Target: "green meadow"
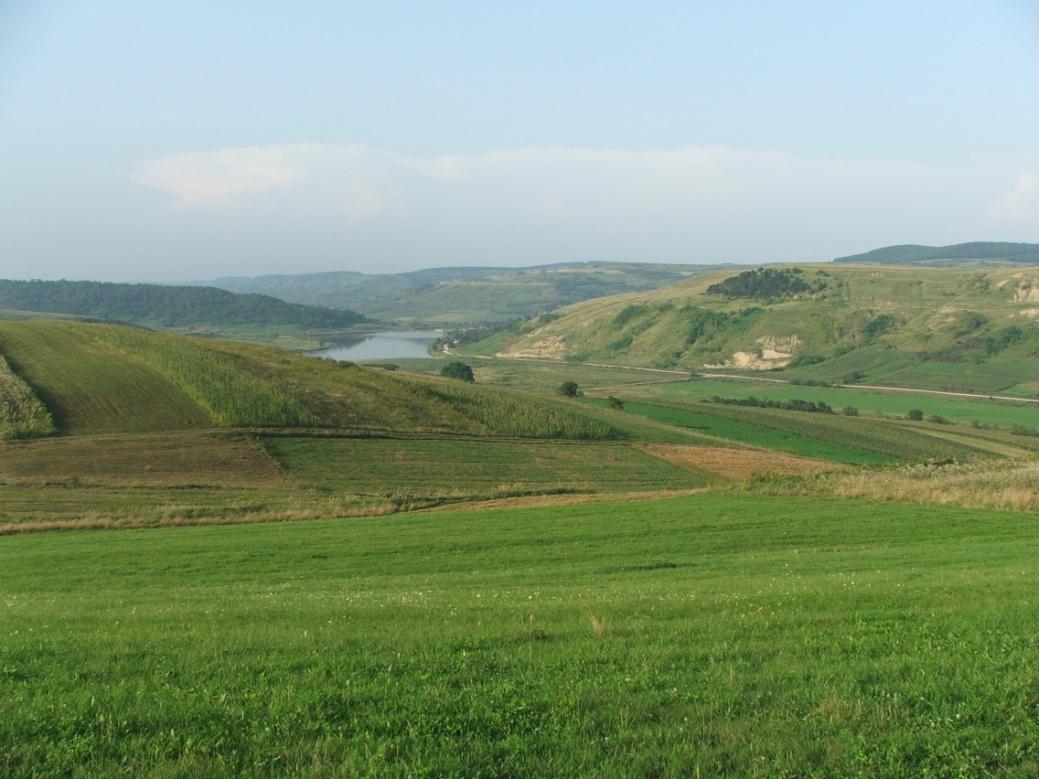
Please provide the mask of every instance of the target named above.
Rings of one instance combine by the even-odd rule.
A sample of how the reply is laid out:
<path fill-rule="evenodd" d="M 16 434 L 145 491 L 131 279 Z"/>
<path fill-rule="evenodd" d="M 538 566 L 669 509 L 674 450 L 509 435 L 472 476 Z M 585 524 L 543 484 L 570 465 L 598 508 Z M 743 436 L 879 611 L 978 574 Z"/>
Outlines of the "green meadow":
<path fill-rule="evenodd" d="M 828 441 L 810 437 L 798 431 L 773 428 L 751 422 L 710 413 L 714 409 L 701 406 L 687 408 L 626 401 L 624 407 L 628 413 L 649 418 L 670 425 L 691 429 L 726 440 L 835 462 L 851 464 L 880 464 L 893 462 L 895 458 L 885 454 L 845 445 L 837 441 Z M 589 398 L 587 402 L 605 406 L 606 401 L 596 398 Z"/>
<path fill-rule="evenodd" d="M 1039 614 L 1032 604 L 1039 567 L 1039 529 L 1034 514 L 850 501 L 713 494 L 671 500 L 255 525 L 27 535 L 0 539 L 0 771 L 7 776 L 119 775 L 182 776 L 445 776 L 1033 776 L 1039 769 Z"/>
<path fill-rule="evenodd" d="M 844 406 L 853 406 L 862 414 L 904 417 L 911 408 L 922 409 L 927 416 L 938 415 L 950 421 L 968 424 L 973 421 L 983 424 L 1009 428 L 1015 425 L 1039 426 L 1039 403 L 1033 403 L 952 397 L 934 394 L 833 387 L 821 387 L 770 382 L 700 378 L 681 382 L 644 385 L 629 391 L 641 397 L 656 398 L 664 401 L 701 400 L 717 395 L 725 397 L 755 397 L 782 401 L 796 399 L 828 402 L 838 413 Z"/>

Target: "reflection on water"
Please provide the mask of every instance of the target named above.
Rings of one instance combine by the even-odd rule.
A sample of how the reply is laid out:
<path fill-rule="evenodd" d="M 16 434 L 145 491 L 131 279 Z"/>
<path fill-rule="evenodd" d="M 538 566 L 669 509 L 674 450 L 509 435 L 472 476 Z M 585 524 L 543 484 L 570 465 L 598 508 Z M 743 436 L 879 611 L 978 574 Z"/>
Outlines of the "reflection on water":
<path fill-rule="evenodd" d="M 394 332 L 390 331 L 340 339 L 333 347 L 309 353 L 313 356 L 353 362 L 371 360 L 424 357 L 428 356 L 428 348 L 442 333 L 435 331 L 408 331 Z"/>

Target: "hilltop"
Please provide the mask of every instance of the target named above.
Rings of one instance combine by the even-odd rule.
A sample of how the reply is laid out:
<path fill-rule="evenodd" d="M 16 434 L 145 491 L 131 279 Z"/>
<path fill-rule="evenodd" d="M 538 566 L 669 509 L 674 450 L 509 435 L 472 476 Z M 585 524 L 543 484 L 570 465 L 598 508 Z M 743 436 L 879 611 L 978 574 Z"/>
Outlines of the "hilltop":
<path fill-rule="evenodd" d="M 344 330 L 366 323 L 368 318 L 352 310 L 337 310 L 288 302 L 263 294 L 239 294 L 212 287 L 112 283 L 89 281 L 26 281 L 0 280 L 0 309 L 11 309 L 20 312 L 39 312 L 107 321 L 118 321 L 165 329 L 186 328 L 202 329 L 217 335 L 232 335 L 269 328 L 273 334 L 298 333 L 310 329 Z"/>
<path fill-rule="evenodd" d="M 396 274 L 369 274 L 342 272 L 221 278 L 205 283 L 237 293 L 261 293 L 298 303 L 339 308 L 347 307 L 382 320 L 452 324 L 511 321 L 581 301 L 619 293 L 653 289 L 721 266 L 588 262 L 517 268 L 470 267 L 436 268 Z"/>
<path fill-rule="evenodd" d="M 791 376 L 836 382 L 859 382 L 986 392 L 1015 391 L 1033 395 L 1039 386 L 1039 268 L 986 270 L 902 268 L 896 266 L 851 264 L 838 266 L 784 266 L 735 273 L 728 271 L 711 273 L 645 293 L 619 295 L 577 304 L 506 330 L 467 348 L 473 352 L 690 370 L 785 370 Z"/>
<path fill-rule="evenodd" d="M 837 258 L 832 261 L 838 263 L 904 264 L 955 267 L 992 266 L 1021 264 L 1026 265 L 1039 265 L 1039 244 L 1004 242 L 969 242 L 945 246 L 903 245 L 884 247 L 860 254 Z"/>

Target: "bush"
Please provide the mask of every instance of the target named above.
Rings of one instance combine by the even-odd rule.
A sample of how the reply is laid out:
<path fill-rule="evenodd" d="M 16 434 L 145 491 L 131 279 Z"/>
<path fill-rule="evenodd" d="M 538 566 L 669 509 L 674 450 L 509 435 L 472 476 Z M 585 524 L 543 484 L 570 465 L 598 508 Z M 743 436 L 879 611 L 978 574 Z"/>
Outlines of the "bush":
<path fill-rule="evenodd" d="M 922 410 L 914 408 L 909 410 L 906 415 L 908 419 L 915 421 L 920 421 L 924 419 L 924 414 Z"/>
<path fill-rule="evenodd" d="M 842 409 L 842 414 L 846 416 L 855 417 L 859 416 L 859 411 L 856 407 L 852 406 L 847 406 Z"/>
<path fill-rule="evenodd" d="M 622 400 L 616 397 L 611 395 L 607 399 L 608 406 L 613 409 L 619 410 L 623 410 L 624 404 Z"/>
<path fill-rule="evenodd" d="M 582 394 L 578 384 L 573 381 L 564 381 L 559 387 L 557 391 L 561 395 L 565 397 L 576 397 Z"/>
<path fill-rule="evenodd" d="M 949 424 L 949 421 L 941 415 L 932 415 L 926 418 L 929 423 L 940 424 Z"/>
<path fill-rule="evenodd" d="M 891 330 L 896 323 L 895 317 L 888 314 L 884 314 L 876 317 L 868 323 L 863 329 L 863 334 L 866 338 L 871 340 Z"/>
<path fill-rule="evenodd" d="M 471 383 L 475 382 L 475 377 L 471 367 L 465 363 L 457 362 L 451 362 L 441 367 L 440 375 L 447 378 L 457 379 L 463 381 Z"/>
<path fill-rule="evenodd" d="M 787 368 L 794 368 L 805 367 L 817 364 L 823 362 L 826 358 L 820 355 L 806 354 L 802 354 L 794 357 L 788 365 Z"/>

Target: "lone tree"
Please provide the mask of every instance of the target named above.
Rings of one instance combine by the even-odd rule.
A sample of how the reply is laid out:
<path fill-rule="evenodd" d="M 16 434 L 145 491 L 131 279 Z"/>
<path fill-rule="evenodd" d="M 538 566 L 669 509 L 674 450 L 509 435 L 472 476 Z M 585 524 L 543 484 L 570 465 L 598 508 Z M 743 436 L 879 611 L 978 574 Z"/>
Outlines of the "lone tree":
<path fill-rule="evenodd" d="M 623 410 L 624 406 L 624 402 L 620 399 L 616 397 L 611 395 L 607 399 L 608 406 L 613 409 L 619 410 Z"/>
<path fill-rule="evenodd" d="M 442 367 L 440 372 L 441 376 L 460 380 L 471 383 L 476 382 L 472 368 L 468 365 L 460 362 L 450 362 Z"/>
<path fill-rule="evenodd" d="M 559 394 L 565 397 L 576 397 L 582 393 L 577 383 L 573 381 L 565 381 L 559 386 L 558 391 Z"/>
<path fill-rule="evenodd" d="M 924 414 L 922 410 L 914 408 L 915 409 L 910 409 L 907 413 L 907 418 L 914 421 L 920 421 L 924 418 Z"/>

